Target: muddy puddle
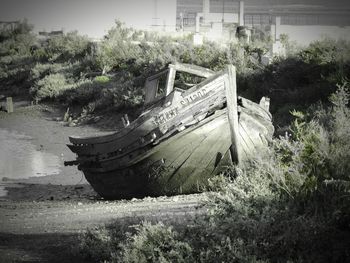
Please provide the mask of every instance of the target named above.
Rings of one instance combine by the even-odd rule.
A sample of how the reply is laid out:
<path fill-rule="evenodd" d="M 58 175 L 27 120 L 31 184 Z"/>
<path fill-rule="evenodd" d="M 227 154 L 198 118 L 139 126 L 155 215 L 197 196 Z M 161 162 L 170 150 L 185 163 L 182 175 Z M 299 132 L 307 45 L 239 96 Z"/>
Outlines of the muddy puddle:
<path fill-rule="evenodd" d="M 4 129 L 0 129 L 0 196 L 6 195 L 5 185 L 7 180 L 20 179 L 27 179 L 31 177 L 37 177 L 58 174 L 60 171 L 60 158 L 53 154 L 47 152 L 33 144 L 33 138 L 13 131 L 9 131 Z"/>

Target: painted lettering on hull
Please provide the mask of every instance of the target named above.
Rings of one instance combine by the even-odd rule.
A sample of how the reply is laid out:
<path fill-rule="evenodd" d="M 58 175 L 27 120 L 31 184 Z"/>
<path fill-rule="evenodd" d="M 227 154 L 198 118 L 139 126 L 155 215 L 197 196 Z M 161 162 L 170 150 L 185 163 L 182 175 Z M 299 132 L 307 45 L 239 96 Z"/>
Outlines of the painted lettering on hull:
<path fill-rule="evenodd" d="M 160 125 L 165 123 L 171 119 L 178 115 L 178 108 L 176 107 L 170 110 L 160 114 L 154 117 L 154 120 L 153 120 L 156 125 Z"/>
<path fill-rule="evenodd" d="M 205 89 L 203 89 L 196 91 L 196 92 L 189 95 L 183 98 L 180 102 L 180 103 L 182 106 L 186 106 L 197 101 L 198 99 L 203 98 L 206 94 L 207 93 Z"/>
<path fill-rule="evenodd" d="M 179 114 L 179 109 L 180 108 L 176 107 L 161 113 L 154 117 L 153 121 L 155 125 L 159 126 L 164 124 Z M 204 88 L 203 88 L 192 93 L 183 98 L 180 102 L 181 106 L 184 107 L 188 106 L 193 103 L 194 103 L 203 98 L 207 95 L 208 91 Z"/>

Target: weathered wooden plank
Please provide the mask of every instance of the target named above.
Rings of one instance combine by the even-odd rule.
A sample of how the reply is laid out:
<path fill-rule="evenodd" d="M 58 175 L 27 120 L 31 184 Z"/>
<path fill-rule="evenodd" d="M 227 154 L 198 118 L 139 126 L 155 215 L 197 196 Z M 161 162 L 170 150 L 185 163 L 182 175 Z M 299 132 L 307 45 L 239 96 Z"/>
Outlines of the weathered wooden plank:
<path fill-rule="evenodd" d="M 226 117 L 227 116 L 223 116 L 225 117 L 221 125 L 216 129 L 209 133 L 208 138 L 203 142 L 203 147 L 200 148 L 193 154 L 198 156 L 192 161 L 192 165 L 194 165 L 194 170 L 189 174 L 193 174 L 194 177 L 199 177 L 209 178 L 212 174 L 215 169 L 215 164 L 219 154 L 221 159 L 225 153 L 230 147 L 231 143 L 231 139 L 229 127 Z"/>
<path fill-rule="evenodd" d="M 84 138 L 73 136 L 69 137 L 70 142 L 76 144 L 91 144 L 106 143 L 111 142 L 115 140 L 120 139 L 125 136 L 129 134 L 132 130 L 139 128 L 139 126 L 144 124 L 144 122 L 148 120 L 150 115 L 158 114 L 161 109 L 156 107 L 150 110 L 147 114 L 142 115 L 138 118 L 135 121 L 131 122 L 129 126 L 119 131 L 115 132 L 107 133 L 106 135 L 98 136 L 82 137 Z"/>
<path fill-rule="evenodd" d="M 239 133 L 238 138 L 239 136 L 240 150 L 240 163 L 238 164 L 243 165 L 244 163 L 248 158 L 248 147 L 245 140 L 244 141 L 244 137 L 241 135 L 244 133 Z"/>
<path fill-rule="evenodd" d="M 207 78 L 215 74 L 215 72 L 209 69 L 194 65 L 190 64 L 180 63 L 174 63 L 173 68 L 174 66 L 174 69 L 181 72 L 185 72 L 199 76 Z"/>
<path fill-rule="evenodd" d="M 271 120 L 272 116 L 270 112 L 266 110 L 262 107 L 257 104 L 242 97 L 237 98 L 241 101 L 243 107 L 249 109 L 250 109 L 250 111 L 260 115 L 264 118 L 270 120 Z"/>
<path fill-rule="evenodd" d="M 228 76 L 225 80 L 225 87 L 227 102 L 227 112 L 230 130 L 231 136 L 231 143 L 232 141 L 231 149 L 232 155 L 235 159 L 233 161 L 239 164 L 241 160 L 239 145 L 239 140 L 238 136 L 239 132 L 238 119 L 237 94 L 236 79 L 236 70 L 234 66 L 230 65 L 226 67 Z"/>
<path fill-rule="evenodd" d="M 176 69 L 173 67 L 175 66 L 169 65 L 169 70 L 167 78 L 166 91 L 165 97 L 166 96 L 167 96 L 173 91 L 175 78 L 176 74 Z"/>
<path fill-rule="evenodd" d="M 148 91 L 145 94 L 145 105 L 147 105 L 153 102 L 153 101 L 156 96 L 157 91 L 158 87 L 158 79 L 152 79 L 154 80 L 146 81 L 145 85 L 145 89 Z"/>
<path fill-rule="evenodd" d="M 261 128 L 267 131 L 272 134 L 273 134 L 274 130 L 274 128 L 271 122 L 271 119 L 266 119 L 261 116 L 262 115 L 257 114 L 253 111 L 250 109 L 244 108 L 239 106 L 240 111 L 241 113 L 240 115 L 244 117 L 242 118 L 249 118 L 249 122 L 253 123 L 253 128 L 256 122 L 259 126 Z"/>
<path fill-rule="evenodd" d="M 203 139 L 200 144 L 196 144 L 196 147 L 193 147 L 191 153 L 186 155 L 187 159 L 183 158 L 184 156 L 175 163 L 173 167 L 177 167 L 176 171 L 168 181 L 169 185 L 181 185 L 184 190 L 192 188 L 197 184 L 200 185 L 207 180 L 207 179 L 215 169 L 215 160 L 218 154 L 224 155 L 224 154 L 229 148 L 231 143 L 229 130 L 227 122 L 226 115 L 216 119 L 206 125 L 202 131 L 194 131 L 202 137 Z"/>
<path fill-rule="evenodd" d="M 143 159 L 160 160 L 164 160 L 165 164 L 169 170 L 176 166 L 172 163 L 174 159 L 184 158 L 192 152 L 194 148 L 202 142 L 205 137 L 192 133 L 188 133 L 184 136 L 180 133 L 177 139 L 172 143 L 168 143 L 166 146 L 162 144 L 156 146 L 152 148 L 147 149 L 147 153 L 141 156 L 142 148 L 128 154 L 124 154 L 123 156 L 104 160 L 99 160 L 105 172 L 114 169 L 121 169 L 130 166 L 135 163 L 139 163 Z"/>
<path fill-rule="evenodd" d="M 170 69 L 164 69 L 147 78 L 146 81 L 153 81 L 154 79 L 158 79 L 160 76 L 165 75 L 168 71 Z"/>
<path fill-rule="evenodd" d="M 135 128 L 127 134 L 125 134 L 119 138 L 114 140 L 101 143 L 86 144 L 80 145 L 69 145 L 71 150 L 79 155 L 88 155 L 101 154 L 113 152 L 128 146 L 134 143 L 136 143 L 141 146 L 145 145 L 140 140 L 141 137 L 146 137 L 149 133 L 153 132 L 155 127 L 152 126 L 152 120 L 147 120 L 138 127 L 138 129 Z"/>
<path fill-rule="evenodd" d="M 216 86 L 220 86 L 218 88 L 224 89 L 223 83 L 224 81 L 225 76 L 224 73 L 218 73 L 214 75 L 213 75 L 202 82 L 198 84 L 183 92 L 182 96 L 184 97 L 189 95 L 193 93 L 193 92 L 202 88 L 205 86 L 206 86 L 212 89 L 215 89 Z M 220 84 L 221 82 L 222 84 Z"/>
<path fill-rule="evenodd" d="M 259 106 L 263 108 L 268 112 L 269 112 L 270 102 L 270 98 L 266 97 L 262 97 L 259 103 Z"/>
<path fill-rule="evenodd" d="M 255 131 L 266 136 L 267 137 L 272 137 L 274 130 L 274 128 L 271 122 L 267 122 L 267 121 L 261 118 L 255 118 L 245 112 L 245 110 L 242 110 L 240 116 L 240 121 L 245 123 L 245 124 L 247 127 L 247 129 Z"/>
<path fill-rule="evenodd" d="M 151 149 L 147 155 L 147 157 L 151 156 L 156 159 L 164 158 L 168 160 L 175 160 L 171 162 L 167 161 L 167 166 L 175 166 L 183 161 L 177 160 L 176 152 L 182 148 L 189 145 L 189 142 L 197 142 L 195 141 L 200 140 L 199 142 L 206 138 L 208 132 L 211 132 L 216 126 L 210 123 L 221 116 L 225 117 L 226 110 L 221 110 L 214 115 L 191 127 L 187 129 L 182 132 L 177 134 L 165 141 Z M 136 163 L 140 161 L 140 159 L 137 159 L 132 161 Z M 191 145 L 195 148 L 196 143 Z M 192 148 L 191 152 L 194 150 Z"/>
<path fill-rule="evenodd" d="M 240 122 L 239 124 L 239 128 L 240 144 L 241 148 L 246 154 L 251 153 L 253 153 L 255 150 L 255 146 L 254 142 L 251 137 L 250 138 L 251 132 L 247 128 L 244 123 L 245 122 Z"/>

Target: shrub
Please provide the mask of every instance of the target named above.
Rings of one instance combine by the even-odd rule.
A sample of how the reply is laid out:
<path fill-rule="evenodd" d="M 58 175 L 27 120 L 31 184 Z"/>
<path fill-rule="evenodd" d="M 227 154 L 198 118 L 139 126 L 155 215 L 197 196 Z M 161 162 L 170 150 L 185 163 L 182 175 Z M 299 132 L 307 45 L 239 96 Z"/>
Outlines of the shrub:
<path fill-rule="evenodd" d="M 266 67 L 238 75 L 238 85 L 239 91 L 242 95 L 257 102 L 263 96 L 268 96 L 271 100 L 271 113 L 275 116 L 274 121 L 277 126 L 284 126 L 289 124 L 289 120 L 284 113 L 279 113 L 286 105 L 290 105 L 294 108 L 299 109 L 306 110 L 310 105 L 320 101 L 328 103 L 328 96 L 337 90 L 336 84 L 341 82 L 342 80 L 350 78 L 350 56 L 349 41 L 344 41 L 325 40 L 315 42 L 305 49 L 300 51 L 296 55 L 285 58 L 276 60 L 270 65 Z"/>
<path fill-rule="evenodd" d="M 96 59 L 97 66 L 102 70 L 102 74 L 107 73 L 113 69 L 123 69 L 127 66 L 128 62 L 136 58 L 140 53 L 139 47 L 131 41 L 133 41 L 132 35 L 135 31 L 130 28 L 125 28 L 121 22 L 116 21 L 116 25 L 112 28 L 101 42 L 97 50 Z"/>
<path fill-rule="evenodd" d="M 35 81 L 37 81 L 44 78 L 46 76 L 50 74 L 60 73 L 64 73 L 64 69 L 66 68 L 66 65 L 61 63 L 37 63 L 31 70 L 31 78 Z"/>
<path fill-rule="evenodd" d="M 36 53 L 38 55 L 38 59 L 51 62 L 65 62 L 74 61 L 82 59 L 87 55 L 92 52 L 93 46 L 91 42 L 87 36 L 82 36 L 77 33 L 77 31 L 73 31 L 62 35 L 54 36 L 48 39 Z"/>
<path fill-rule="evenodd" d="M 79 245 L 79 249 L 83 254 L 85 260 L 89 262 L 104 262 L 110 258 L 112 253 L 113 253 L 114 249 L 111 236 L 110 231 L 104 227 L 97 227 L 99 228 L 91 229 L 87 230 L 81 237 L 81 241 Z"/>
<path fill-rule="evenodd" d="M 106 76 L 96 76 L 94 80 L 95 81 L 99 83 L 108 83 L 110 80 L 110 78 Z"/>
<path fill-rule="evenodd" d="M 332 39 L 326 38 L 325 39 L 316 41 L 312 43 L 306 48 L 299 53 L 299 55 L 303 61 L 310 64 L 325 65 L 334 64 L 350 60 L 350 54 L 349 45 L 348 41 L 344 40 L 338 40 L 336 41 Z M 343 66 L 340 63 L 339 66 Z"/>
<path fill-rule="evenodd" d="M 117 262 L 133 263 L 154 262 L 164 263 L 171 262 L 189 262 L 193 260 L 191 254 L 192 250 L 189 244 L 180 240 L 176 231 L 173 230 L 172 227 L 167 227 L 161 223 L 153 225 L 149 223 L 145 222 L 136 227 L 136 234 L 129 237 L 122 247 L 121 256 Z"/>
<path fill-rule="evenodd" d="M 32 49 L 37 43 L 35 36 L 31 32 L 33 27 L 24 20 L 20 22 L 10 29 L 6 29 L 4 28 L 0 29 L 0 79 L 1 89 L 7 89 L 7 92 L 14 94 L 14 95 L 27 93 L 31 83 L 29 79 L 30 70 L 33 65 Z"/>
<path fill-rule="evenodd" d="M 67 83 L 67 81 L 64 75 L 59 73 L 55 73 L 57 74 L 51 74 L 46 76 L 42 79 L 41 79 L 31 88 L 31 92 L 33 96 L 39 100 L 49 99 L 53 99 L 57 97 L 59 95 L 65 90 L 71 88 L 71 85 Z"/>

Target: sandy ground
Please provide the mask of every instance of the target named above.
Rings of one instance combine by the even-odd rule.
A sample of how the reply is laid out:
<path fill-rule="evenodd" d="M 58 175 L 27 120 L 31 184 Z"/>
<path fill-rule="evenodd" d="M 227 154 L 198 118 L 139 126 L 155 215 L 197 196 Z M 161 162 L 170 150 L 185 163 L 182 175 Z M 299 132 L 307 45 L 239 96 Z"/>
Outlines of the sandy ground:
<path fill-rule="evenodd" d="M 76 250 L 80 235 L 89 228 L 106 224 L 114 224 L 119 223 L 126 224 L 139 222 L 143 220 L 156 221 L 168 221 L 185 224 L 192 220 L 196 214 L 203 211 L 199 204 L 204 195 L 195 195 L 138 199 L 114 201 L 106 201 L 100 198 L 86 182 L 81 172 L 74 167 L 61 167 L 60 174 L 35 177 L 23 180 L 5 180 L 8 195 L 0 198 L 0 262 L 83 262 L 82 258 Z M 45 106 L 28 106 L 24 103 L 18 103 L 15 112 L 11 114 L 0 112 L 0 128 L 21 133 L 32 137 L 32 142 L 42 151 L 60 156 L 62 164 L 64 160 L 73 160 L 74 156 L 66 146 L 70 135 L 84 136 L 104 132 L 96 127 L 88 126 L 70 127 L 65 123 L 61 121 L 64 112 Z"/>

